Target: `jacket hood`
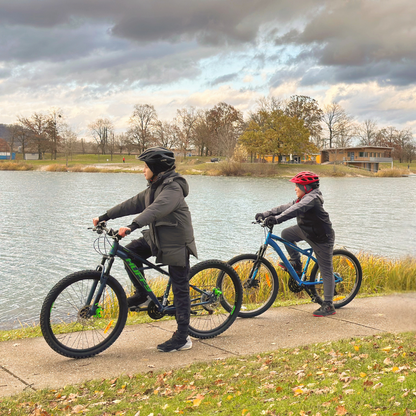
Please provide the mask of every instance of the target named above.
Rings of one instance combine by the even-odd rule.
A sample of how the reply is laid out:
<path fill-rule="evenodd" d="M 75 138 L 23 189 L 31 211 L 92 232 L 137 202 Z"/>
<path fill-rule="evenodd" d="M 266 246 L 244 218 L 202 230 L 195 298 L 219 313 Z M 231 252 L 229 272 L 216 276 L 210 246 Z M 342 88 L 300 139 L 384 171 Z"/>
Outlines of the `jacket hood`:
<path fill-rule="evenodd" d="M 182 189 L 184 197 L 186 197 L 189 193 L 189 186 L 185 178 L 180 174 L 174 171 L 168 171 L 163 174 L 154 182 L 149 182 L 149 185 L 152 185 L 159 186 L 161 183 L 166 184 L 170 182 L 174 181 L 179 184 L 179 185 Z"/>
<path fill-rule="evenodd" d="M 297 202 L 298 202 L 306 197 L 316 198 L 320 200 L 322 204 L 324 203 L 324 199 L 322 194 L 320 190 L 319 189 L 315 189 L 313 190 L 307 194 L 306 194 L 301 198 L 296 201 Z"/>

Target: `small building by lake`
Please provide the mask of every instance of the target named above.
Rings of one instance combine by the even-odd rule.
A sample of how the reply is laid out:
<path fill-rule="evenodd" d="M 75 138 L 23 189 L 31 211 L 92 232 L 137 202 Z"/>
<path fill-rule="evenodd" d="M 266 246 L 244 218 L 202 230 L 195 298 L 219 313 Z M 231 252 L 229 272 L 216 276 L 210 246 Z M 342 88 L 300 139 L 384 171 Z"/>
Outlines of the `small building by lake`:
<path fill-rule="evenodd" d="M 321 163 L 325 163 L 344 164 L 348 166 L 359 168 L 374 172 L 378 172 L 380 163 L 393 163 L 392 153 L 393 149 L 392 147 L 375 146 L 359 146 L 355 147 L 331 148 L 321 149 Z"/>

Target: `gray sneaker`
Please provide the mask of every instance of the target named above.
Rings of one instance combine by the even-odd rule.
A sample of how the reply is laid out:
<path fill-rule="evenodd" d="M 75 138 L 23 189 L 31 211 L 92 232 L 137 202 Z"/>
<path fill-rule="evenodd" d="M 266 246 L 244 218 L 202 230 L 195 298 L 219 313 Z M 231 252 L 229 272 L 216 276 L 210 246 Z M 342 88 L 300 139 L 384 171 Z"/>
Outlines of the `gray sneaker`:
<path fill-rule="evenodd" d="M 187 350 L 192 348 L 192 342 L 189 336 L 185 338 L 182 336 L 176 331 L 173 335 L 171 339 L 157 346 L 158 351 L 165 352 L 173 352 L 178 351 Z"/>
<path fill-rule="evenodd" d="M 315 311 L 314 310 L 313 316 L 318 317 L 323 317 L 336 314 L 336 311 L 332 302 L 330 302 L 324 301 L 321 306 L 320 308 Z"/>

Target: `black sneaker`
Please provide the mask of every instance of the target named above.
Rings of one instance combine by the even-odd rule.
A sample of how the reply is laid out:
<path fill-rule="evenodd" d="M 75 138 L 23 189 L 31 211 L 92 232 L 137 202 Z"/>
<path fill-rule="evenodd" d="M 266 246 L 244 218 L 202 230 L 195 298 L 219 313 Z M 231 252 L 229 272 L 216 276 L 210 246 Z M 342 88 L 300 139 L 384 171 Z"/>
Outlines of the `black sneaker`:
<path fill-rule="evenodd" d="M 301 262 L 289 259 L 289 262 L 293 267 L 296 273 L 300 276 L 302 273 L 303 267 Z M 279 262 L 278 264 L 283 270 L 287 272 L 288 271 L 284 263 L 283 262 Z"/>
<path fill-rule="evenodd" d="M 336 312 L 334 306 L 332 302 L 328 302 L 324 301 L 321 306 L 320 308 L 315 311 L 314 310 L 313 316 L 318 317 L 323 317 L 336 314 Z"/>
<path fill-rule="evenodd" d="M 163 352 L 171 352 L 178 351 L 187 350 L 192 348 L 192 342 L 189 336 L 184 337 L 182 336 L 176 331 L 173 335 L 171 339 L 157 346 L 157 350 Z"/>
<path fill-rule="evenodd" d="M 135 293 L 131 296 L 127 298 L 127 301 L 129 308 L 132 307 L 139 307 L 148 306 L 143 304 L 149 303 L 148 302 L 149 299 L 148 299 L 147 295 L 135 291 Z"/>

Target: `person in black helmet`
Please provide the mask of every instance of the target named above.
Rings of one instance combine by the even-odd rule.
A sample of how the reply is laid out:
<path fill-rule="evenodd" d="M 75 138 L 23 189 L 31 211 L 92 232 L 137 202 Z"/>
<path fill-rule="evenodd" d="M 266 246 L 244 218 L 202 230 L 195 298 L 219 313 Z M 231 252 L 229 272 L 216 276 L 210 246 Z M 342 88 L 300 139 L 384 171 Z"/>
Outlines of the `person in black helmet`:
<path fill-rule="evenodd" d="M 142 153 L 138 158 L 145 162 L 144 175 L 148 183 L 148 188 L 133 197 L 110 209 L 104 214 L 93 219 L 93 224 L 129 215 L 137 215 L 129 226 L 119 228 L 119 234 L 124 238 L 127 232 L 131 232 L 148 225 L 149 229 L 142 231 L 143 237 L 132 241 L 125 247 L 144 258 L 156 255 L 156 262 L 168 265 L 176 309 L 177 330 L 171 339 L 164 343 L 157 346 L 159 351 L 166 352 L 185 350 L 192 348 L 192 342 L 188 334 L 190 315 L 189 276 L 189 258 L 190 254 L 197 256 L 191 217 L 185 198 L 189 192 L 189 187 L 186 180 L 175 171 L 175 158 L 173 152 L 162 147 L 152 147 Z M 146 309 L 149 301 L 145 291 L 138 283 L 131 270 L 126 267 L 129 276 L 135 288 L 134 294 L 127 299 L 130 308 L 136 310 Z M 140 268 L 143 264 L 135 264 Z"/>

